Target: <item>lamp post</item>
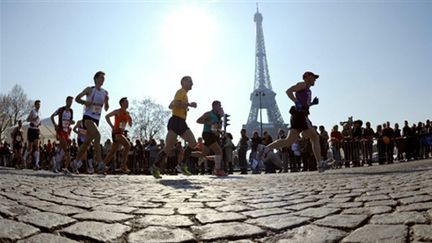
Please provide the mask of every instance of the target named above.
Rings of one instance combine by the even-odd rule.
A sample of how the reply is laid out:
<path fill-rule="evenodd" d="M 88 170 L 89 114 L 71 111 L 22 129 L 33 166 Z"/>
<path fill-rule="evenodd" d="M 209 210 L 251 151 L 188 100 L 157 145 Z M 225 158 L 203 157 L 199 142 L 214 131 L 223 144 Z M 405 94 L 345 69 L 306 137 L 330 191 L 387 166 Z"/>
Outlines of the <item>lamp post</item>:
<path fill-rule="evenodd" d="M 259 100 L 260 114 L 260 134 L 261 138 L 263 136 L 262 121 L 262 102 L 261 97 L 266 95 L 265 94 L 263 91 L 257 91 L 255 95 L 255 96 L 259 96 Z"/>

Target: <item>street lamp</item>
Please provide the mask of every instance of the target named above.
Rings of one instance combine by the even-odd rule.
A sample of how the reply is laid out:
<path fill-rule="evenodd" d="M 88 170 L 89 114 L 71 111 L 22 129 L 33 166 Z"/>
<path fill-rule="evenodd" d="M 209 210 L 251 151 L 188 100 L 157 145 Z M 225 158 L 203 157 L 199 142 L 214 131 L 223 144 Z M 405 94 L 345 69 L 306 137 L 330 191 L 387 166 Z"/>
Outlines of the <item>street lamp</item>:
<path fill-rule="evenodd" d="M 262 121 L 262 102 L 261 97 L 266 95 L 265 94 L 263 91 L 257 91 L 255 95 L 255 96 L 259 96 L 259 100 L 260 114 L 260 134 L 261 138 L 263 136 Z"/>

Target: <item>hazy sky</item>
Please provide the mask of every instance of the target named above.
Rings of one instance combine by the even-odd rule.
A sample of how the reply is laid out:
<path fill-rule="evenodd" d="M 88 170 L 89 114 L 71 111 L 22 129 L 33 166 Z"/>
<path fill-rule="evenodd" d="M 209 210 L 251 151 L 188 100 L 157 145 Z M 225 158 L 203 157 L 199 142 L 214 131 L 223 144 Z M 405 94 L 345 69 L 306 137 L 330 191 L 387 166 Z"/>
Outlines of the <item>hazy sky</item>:
<path fill-rule="evenodd" d="M 111 109 L 118 108 L 118 100 L 125 95 L 131 100 L 151 97 L 158 103 L 168 106 L 180 84 L 180 77 L 190 74 L 195 82 L 189 94 L 189 100 L 198 102 L 198 108 L 189 110 L 187 121 L 196 136 L 201 135 L 202 127 L 195 123 L 196 119 L 211 108 L 211 102 L 216 99 L 221 101 L 226 112 L 231 114 L 232 125 L 228 127 L 237 142 L 242 124 L 246 124 L 251 104 L 249 98 L 254 86 L 256 32 L 253 17 L 256 11 L 255 1 L 169 1 L 118 0 L 35 1 L 1 0 L 1 60 L 0 93 L 8 93 L 16 83 L 21 85 L 30 98 L 42 100 L 41 112 L 44 117 L 50 116 L 55 109 L 63 105 L 66 95 L 75 96 L 87 86 L 93 85 L 92 77 L 96 71 L 102 70 L 107 73 L 104 88 L 110 92 Z M 289 109 L 291 102 L 285 94 L 287 88 L 299 81 L 304 71 L 311 70 L 321 75 L 312 91 L 320 99 L 320 104 L 312 108 L 310 118 L 315 125 L 325 125 L 329 132 L 332 125 L 350 117 L 371 121 L 373 127 L 386 121 L 402 123 L 406 119 L 412 123 L 432 118 L 431 106 L 432 28 L 432 0 L 391 1 L 315 1 L 259 1 L 259 9 L 263 16 L 263 27 L 271 81 L 278 105 L 285 122 L 289 122 Z M 74 103 L 75 117 L 81 117 L 83 107 Z"/>

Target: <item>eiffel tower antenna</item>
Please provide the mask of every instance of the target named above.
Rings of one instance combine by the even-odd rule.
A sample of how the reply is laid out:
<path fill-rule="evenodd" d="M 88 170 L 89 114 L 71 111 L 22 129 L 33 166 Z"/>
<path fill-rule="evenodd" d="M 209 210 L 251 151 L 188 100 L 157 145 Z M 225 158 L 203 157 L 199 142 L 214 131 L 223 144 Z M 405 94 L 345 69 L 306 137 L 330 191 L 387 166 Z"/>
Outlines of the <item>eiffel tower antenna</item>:
<path fill-rule="evenodd" d="M 285 124 L 275 100 L 276 93 L 272 89 L 265 47 L 264 37 L 262 24 L 263 20 L 262 14 L 259 12 L 258 3 L 256 3 L 257 11 L 254 16 L 254 21 L 256 25 L 255 72 L 254 89 L 250 95 L 251 105 L 250 111 L 247 122 L 243 127 L 247 131 L 248 135 L 257 130 L 261 135 L 265 130 L 274 138 L 277 136 L 279 128 L 287 131 L 287 124 Z M 262 123 L 262 112 L 265 111 L 268 119 L 268 123 Z"/>

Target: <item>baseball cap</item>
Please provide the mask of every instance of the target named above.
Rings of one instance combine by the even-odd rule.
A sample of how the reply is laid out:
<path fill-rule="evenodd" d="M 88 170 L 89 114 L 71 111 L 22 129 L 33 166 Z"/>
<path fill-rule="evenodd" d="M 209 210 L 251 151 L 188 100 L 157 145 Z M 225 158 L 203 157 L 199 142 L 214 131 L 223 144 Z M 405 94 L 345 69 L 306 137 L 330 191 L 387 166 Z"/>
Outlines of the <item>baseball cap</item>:
<path fill-rule="evenodd" d="M 303 80 L 305 77 L 310 75 L 315 76 L 316 79 L 320 78 L 319 77 L 319 75 L 314 73 L 310 71 L 306 71 L 303 75 Z"/>

